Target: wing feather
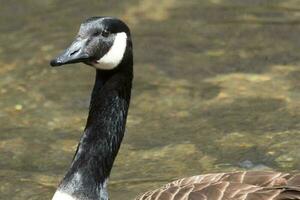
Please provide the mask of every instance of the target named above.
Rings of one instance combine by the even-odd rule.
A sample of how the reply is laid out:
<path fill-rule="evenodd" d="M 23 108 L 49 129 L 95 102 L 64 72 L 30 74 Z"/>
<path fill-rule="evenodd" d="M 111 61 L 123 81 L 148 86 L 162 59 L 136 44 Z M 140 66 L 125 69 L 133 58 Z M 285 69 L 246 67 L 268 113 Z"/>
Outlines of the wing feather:
<path fill-rule="evenodd" d="M 164 186 L 155 190 L 146 192 L 146 193 L 136 198 L 136 200 L 209 200 L 300 200 L 300 174 L 296 175 L 292 175 L 287 173 L 258 171 L 250 171 L 248 172 L 239 172 L 223 173 L 207 174 L 180 179 L 167 184 Z"/>

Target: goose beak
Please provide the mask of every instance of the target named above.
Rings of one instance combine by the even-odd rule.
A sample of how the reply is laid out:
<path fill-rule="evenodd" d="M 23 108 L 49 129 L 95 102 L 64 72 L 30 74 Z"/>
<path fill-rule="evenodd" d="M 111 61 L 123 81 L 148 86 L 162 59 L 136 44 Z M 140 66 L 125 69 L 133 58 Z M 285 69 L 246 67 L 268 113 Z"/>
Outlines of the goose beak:
<path fill-rule="evenodd" d="M 88 60 L 90 56 L 84 51 L 86 44 L 87 39 L 76 39 L 67 49 L 51 61 L 50 64 L 52 66 L 59 66 L 67 64 L 83 62 Z"/>

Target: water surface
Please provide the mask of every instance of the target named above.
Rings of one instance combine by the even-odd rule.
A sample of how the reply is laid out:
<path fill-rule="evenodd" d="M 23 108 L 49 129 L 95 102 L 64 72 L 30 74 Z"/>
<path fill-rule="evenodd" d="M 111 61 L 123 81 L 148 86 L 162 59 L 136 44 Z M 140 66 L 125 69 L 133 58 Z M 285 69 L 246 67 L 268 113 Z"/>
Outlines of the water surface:
<path fill-rule="evenodd" d="M 85 124 L 90 94 L 94 76 L 94 70 L 81 64 L 53 69 L 48 65 L 50 59 L 69 44 L 77 32 L 80 22 L 93 15 L 108 15 L 117 16 L 125 20 L 131 28 L 133 36 L 135 60 L 135 76 L 132 100 L 128 120 L 126 135 L 111 175 L 110 186 L 111 199 L 131 199 L 138 194 L 174 179 L 195 174 L 237 170 L 254 170 L 259 169 L 289 171 L 297 171 L 300 167 L 300 13 L 300 3 L 296 0 L 191 0 L 187 1 L 171 0 L 83 1 L 34 0 L 10 1 L 0 0 L 0 149 L 0 199 L 25 200 L 51 199 L 57 185 L 68 167 Z"/>

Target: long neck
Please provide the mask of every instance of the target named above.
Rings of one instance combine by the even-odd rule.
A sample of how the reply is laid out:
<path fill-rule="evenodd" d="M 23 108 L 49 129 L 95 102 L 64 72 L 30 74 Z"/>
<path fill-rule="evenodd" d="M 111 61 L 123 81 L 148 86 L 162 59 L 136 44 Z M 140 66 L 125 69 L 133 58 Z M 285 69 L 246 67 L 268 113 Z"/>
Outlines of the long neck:
<path fill-rule="evenodd" d="M 88 119 L 84 133 L 77 148 L 77 150 L 70 168 L 60 185 L 58 190 L 71 196 L 77 200 L 107 200 L 108 198 L 106 187 L 107 180 L 110 174 L 114 161 L 119 149 L 124 134 L 127 114 L 129 105 L 133 75 L 132 64 L 132 58 L 129 61 L 121 63 L 115 70 L 105 71 L 97 70 L 95 83 L 92 94 Z"/>

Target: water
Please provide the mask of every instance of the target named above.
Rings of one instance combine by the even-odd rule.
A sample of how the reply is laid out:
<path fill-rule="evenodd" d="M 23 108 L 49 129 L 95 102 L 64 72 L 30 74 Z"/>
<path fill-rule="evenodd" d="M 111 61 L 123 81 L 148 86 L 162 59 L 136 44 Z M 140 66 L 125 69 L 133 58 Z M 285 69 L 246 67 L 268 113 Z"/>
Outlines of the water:
<path fill-rule="evenodd" d="M 86 1 L 75 0 L 69 1 L 45 0 L 1 1 L 0 16 L 0 155 L 0 199 L 23 200 L 51 199 L 57 185 L 68 167 L 85 124 L 90 92 L 93 83 L 94 69 L 81 65 L 53 69 L 49 67 L 49 60 L 69 44 L 75 35 L 81 21 L 93 15 L 111 15 L 120 17 L 126 21 L 132 29 L 135 55 L 135 75 L 133 95 L 128 120 L 127 132 L 112 172 L 109 189 L 112 199 L 131 199 L 138 194 L 161 185 L 175 178 L 204 173 L 237 170 L 267 169 L 286 171 L 297 171 L 300 167 L 300 39 L 300 3 L 296 0 L 242 0 L 192 0 L 188 1 L 170 0 Z"/>

